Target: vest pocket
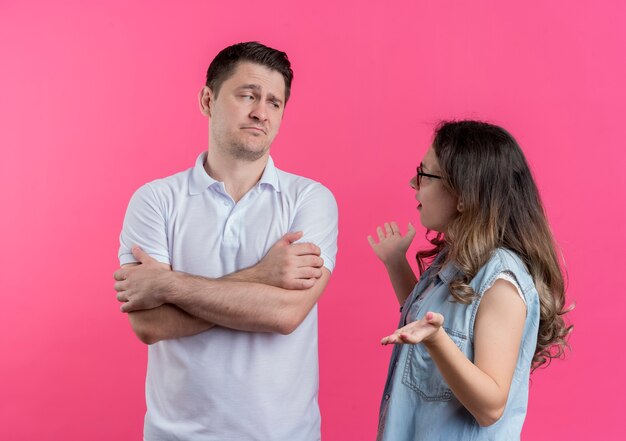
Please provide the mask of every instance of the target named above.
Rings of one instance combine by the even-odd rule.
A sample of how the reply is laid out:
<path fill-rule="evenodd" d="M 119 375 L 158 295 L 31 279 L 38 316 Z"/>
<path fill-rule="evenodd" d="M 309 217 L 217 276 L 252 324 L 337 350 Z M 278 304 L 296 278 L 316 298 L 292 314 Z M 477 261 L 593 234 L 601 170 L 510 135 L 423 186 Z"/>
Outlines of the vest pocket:
<path fill-rule="evenodd" d="M 443 378 L 438 368 L 426 349 L 421 343 L 416 345 L 409 345 L 407 358 L 402 380 L 403 384 L 416 392 L 426 401 L 449 401 L 452 397 L 452 392 Z M 467 342 L 467 336 L 460 332 L 444 328 L 446 332 L 459 348 L 463 352 Z"/>

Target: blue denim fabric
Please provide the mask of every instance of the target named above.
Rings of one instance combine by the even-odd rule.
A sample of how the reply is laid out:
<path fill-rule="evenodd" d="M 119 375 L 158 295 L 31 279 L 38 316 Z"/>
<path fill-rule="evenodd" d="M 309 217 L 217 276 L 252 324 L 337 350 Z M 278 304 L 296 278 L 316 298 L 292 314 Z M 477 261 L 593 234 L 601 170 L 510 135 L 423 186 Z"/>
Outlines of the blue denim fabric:
<path fill-rule="evenodd" d="M 492 285 L 499 274 L 507 271 L 513 274 L 526 300 L 527 314 L 517 363 L 503 416 L 490 427 L 480 427 L 473 417 L 454 396 L 423 345 L 396 345 L 393 350 L 380 410 L 378 440 L 390 441 L 443 440 L 519 440 L 527 408 L 530 368 L 536 345 L 539 321 L 539 301 L 536 287 L 524 264 L 516 254 L 508 250 L 498 249 L 472 280 L 470 285 L 478 295 L 470 305 L 452 301 L 448 286 L 460 270 L 453 264 L 448 264 L 435 275 L 432 267 L 424 273 L 403 306 L 399 327 L 421 318 L 429 311 L 439 312 L 445 316 L 444 329 L 465 355 L 473 362 L 474 352 L 474 321 L 483 294 Z M 422 295 L 431 282 L 435 284 L 434 288 Z"/>

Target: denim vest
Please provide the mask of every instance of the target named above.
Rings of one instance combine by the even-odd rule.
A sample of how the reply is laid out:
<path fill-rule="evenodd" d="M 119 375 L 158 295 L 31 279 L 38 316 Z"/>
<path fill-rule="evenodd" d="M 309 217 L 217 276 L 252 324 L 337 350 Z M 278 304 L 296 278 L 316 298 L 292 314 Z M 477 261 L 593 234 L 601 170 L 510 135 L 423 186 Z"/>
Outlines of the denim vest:
<path fill-rule="evenodd" d="M 391 441 L 442 440 L 519 440 L 527 408 L 530 368 L 536 345 L 539 321 L 539 303 L 538 294 L 532 278 L 520 258 L 510 250 L 498 249 L 469 283 L 478 296 L 468 305 L 453 300 L 448 287 L 459 271 L 455 264 L 448 264 L 435 275 L 432 265 L 422 276 L 403 306 L 399 327 L 421 318 L 429 311 L 439 312 L 445 317 L 444 329 L 470 361 L 474 359 L 474 321 L 483 294 L 502 272 L 509 272 L 514 276 L 526 301 L 526 318 L 517 363 L 504 412 L 501 418 L 490 427 L 481 427 L 457 399 L 449 388 L 434 362 L 423 345 L 395 345 L 390 362 L 388 374 L 380 409 L 378 440 Z M 435 287 L 422 295 L 433 282 Z"/>

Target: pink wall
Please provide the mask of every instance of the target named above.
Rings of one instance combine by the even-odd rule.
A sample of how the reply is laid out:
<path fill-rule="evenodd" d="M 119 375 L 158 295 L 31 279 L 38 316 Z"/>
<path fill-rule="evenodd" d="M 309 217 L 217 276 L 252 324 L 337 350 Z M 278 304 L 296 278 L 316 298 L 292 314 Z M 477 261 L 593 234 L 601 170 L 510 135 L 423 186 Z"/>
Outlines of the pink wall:
<path fill-rule="evenodd" d="M 504 125 L 518 138 L 533 166 L 552 225 L 569 266 L 569 298 L 576 301 L 571 354 L 533 376 L 529 412 L 523 436 L 526 440 L 623 439 L 626 358 L 621 348 L 626 295 L 614 282 L 624 270 L 623 248 L 626 244 L 626 164 L 623 140 L 626 16 L 624 2 L 525 1 L 511 7 L 510 2 L 416 1 L 373 2 L 351 1 L 196 2 L 183 7 L 174 2 L 62 2 L 0 2 L 0 186 L 0 228 L 4 252 L 0 254 L 2 301 L 0 312 L 0 438 L 8 440 L 139 440 L 144 410 L 143 387 L 147 351 L 132 333 L 115 300 L 111 276 L 117 265 L 118 235 L 128 198 L 141 183 L 190 167 L 198 153 L 206 147 L 206 122 L 197 111 L 196 96 L 209 60 L 225 45 L 254 38 L 288 52 L 297 74 L 281 135 L 272 150 L 279 167 L 320 180 L 333 190 L 340 207 L 340 251 L 337 269 L 320 305 L 321 402 L 325 440 L 373 439 L 390 350 L 377 342 L 395 327 L 398 309 L 383 270 L 369 249 L 366 238 L 381 221 L 418 222 L 413 195 L 406 183 L 427 146 L 433 124 L 442 118 L 479 117 Z"/>

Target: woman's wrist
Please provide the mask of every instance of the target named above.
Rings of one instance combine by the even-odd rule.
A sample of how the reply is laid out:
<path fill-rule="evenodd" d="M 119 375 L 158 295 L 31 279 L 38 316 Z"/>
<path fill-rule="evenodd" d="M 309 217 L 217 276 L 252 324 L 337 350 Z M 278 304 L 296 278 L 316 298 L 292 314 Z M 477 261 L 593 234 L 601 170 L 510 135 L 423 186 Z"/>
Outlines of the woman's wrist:
<path fill-rule="evenodd" d="M 426 347 L 428 351 L 434 349 L 436 350 L 443 343 L 447 336 L 445 330 L 442 326 L 437 329 L 437 331 L 430 336 L 426 338 L 424 338 L 422 342 Z"/>
<path fill-rule="evenodd" d="M 408 261 L 407 261 L 405 253 L 401 253 L 403 254 L 399 254 L 391 256 L 384 260 L 383 263 L 387 269 L 392 269 L 404 266 L 404 265 L 408 265 Z"/>

